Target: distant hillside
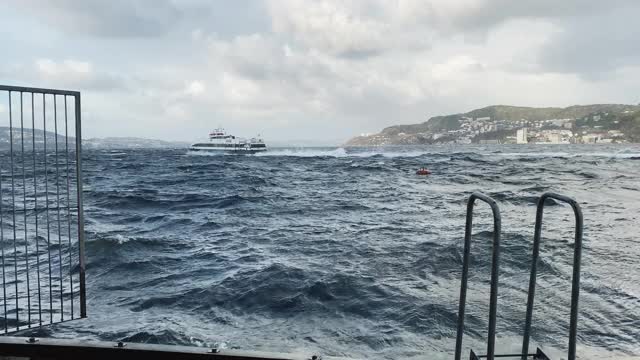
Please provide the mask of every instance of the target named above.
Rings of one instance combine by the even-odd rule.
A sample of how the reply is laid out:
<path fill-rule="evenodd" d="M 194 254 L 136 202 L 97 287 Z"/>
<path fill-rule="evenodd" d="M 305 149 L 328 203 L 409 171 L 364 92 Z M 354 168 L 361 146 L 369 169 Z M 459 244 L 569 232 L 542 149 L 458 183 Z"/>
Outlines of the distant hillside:
<path fill-rule="evenodd" d="M 573 121 L 574 127 L 578 120 L 588 118 L 596 114 L 604 116 L 611 120 L 611 124 L 616 124 L 613 128 L 625 131 L 625 138 L 631 141 L 636 141 L 640 127 L 634 114 L 640 112 L 640 105 L 610 104 L 595 104 L 591 105 L 577 105 L 564 108 L 558 108 L 554 107 L 542 108 L 496 105 L 474 110 L 464 113 L 433 117 L 420 124 L 390 126 L 376 134 L 354 137 L 347 142 L 344 146 L 367 146 L 424 144 L 454 142 L 458 141 L 463 137 L 471 142 L 492 137 L 485 135 L 479 136 L 488 132 L 494 132 L 495 137 L 501 139 L 515 132 L 515 129 L 546 121 L 563 119 Z M 491 123 L 494 128 L 482 129 L 473 133 L 466 131 L 467 127 L 473 128 Z M 598 123 L 593 129 L 609 130 Z"/>
<path fill-rule="evenodd" d="M 564 119 L 569 118 L 574 119 L 581 118 L 593 113 L 602 112 L 620 113 L 627 110 L 640 110 L 640 106 L 634 105 L 612 104 L 594 104 L 592 105 L 576 105 L 564 108 L 541 108 L 523 107 L 499 105 L 486 107 L 481 109 L 473 110 L 464 115 L 468 117 L 476 118 L 481 117 L 489 117 L 497 119 L 512 120 L 519 120 L 523 119 L 537 121 L 537 120 L 558 119 Z"/>
<path fill-rule="evenodd" d="M 56 137 L 57 136 L 59 150 L 66 146 L 64 135 L 54 133 L 54 132 L 37 129 L 33 131 L 29 128 L 25 128 L 22 132 L 20 128 L 14 128 L 11 133 L 9 127 L 0 127 L 0 150 L 5 150 L 10 148 L 10 143 L 11 135 L 13 135 L 13 141 L 14 149 L 21 149 L 23 137 L 25 150 L 29 150 L 33 149 L 33 144 L 32 140 L 35 139 L 35 144 L 36 150 L 40 150 L 44 149 L 45 133 L 46 135 L 47 148 L 50 150 L 55 149 Z M 148 148 L 183 148 L 188 146 L 189 143 L 158 140 L 130 137 L 111 137 L 107 138 L 92 138 L 83 140 L 83 147 L 86 149 L 125 149 Z M 75 146 L 75 138 L 70 136 L 68 140 L 70 148 Z"/>
<path fill-rule="evenodd" d="M 20 128 L 13 128 L 11 132 L 9 127 L 0 127 L 0 150 L 5 150 L 10 148 L 11 136 L 13 136 L 13 141 L 14 149 L 20 149 L 22 145 L 22 139 L 24 139 L 24 145 L 26 150 L 31 150 L 33 147 L 33 141 L 35 138 L 35 143 L 36 149 L 44 149 L 45 133 L 43 130 L 37 129 L 33 130 L 29 128 L 25 128 L 22 132 Z M 47 131 L 46 133 L 47 149 L 55 149 L 56 137 L 56 133 Z M 59 148 L 65 145 L 65 136 L 58 134 L 57 139 Z M 69 136 L 69 146 L 74 146 L 75 142 L 75 138 Z"/>
<path fill-rule="evenodd" d="M 620 120 L 621 124 L 621 128 L 627 135 L 630 141 L 635 142 L 640 142 L 640 110 L 630 114 L 623 115 Z"/>
<path fill-rule="evenodd" d="M 175 142 L 159 140 L 130 137 L 108 137 L 106 138 L 91 138 L 83 141 L 83 146 L 88 149 L 97 148 L 122 149 L 154 148 L 181 148 L 188 147 L 190 144 L 182 142 Z"/>

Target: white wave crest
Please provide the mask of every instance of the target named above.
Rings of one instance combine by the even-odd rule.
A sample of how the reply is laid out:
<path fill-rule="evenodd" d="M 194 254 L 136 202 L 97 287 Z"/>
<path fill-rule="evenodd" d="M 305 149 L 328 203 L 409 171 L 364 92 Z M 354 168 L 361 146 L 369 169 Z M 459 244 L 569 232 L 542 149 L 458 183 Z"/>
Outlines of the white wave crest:
<path fill-rule="evenodd" d="M 508 153 L 480 154 L 485 156 L 489 155 L 493 155 L 516 158 L 521 157 L 532 157 L 536 158 L 551 157 L 564 157 L 568 158 L 583 157 L 612 158 L 626 159 L 635 158 L 640 158 L 640 153 L 607 152 L 583 152 L 579 153 L 559 152 L 512 152 Z"/>
<path fill-rule="evenodd" d="M 423 150 L 413 150 L 401 151 L 386 149 L 347 149 L 340 147 L 336 148 L 279 148 L 271 149 L 264 153 L 257 154 L 256 156 L 279 156 L 302 157 L 326 157 L 345 158 L 356 157 L 363 158 L 377 156 L 381 156 L 389 158 L 400 157 L 414 157 L 431 154 L 430 152 Z"/>

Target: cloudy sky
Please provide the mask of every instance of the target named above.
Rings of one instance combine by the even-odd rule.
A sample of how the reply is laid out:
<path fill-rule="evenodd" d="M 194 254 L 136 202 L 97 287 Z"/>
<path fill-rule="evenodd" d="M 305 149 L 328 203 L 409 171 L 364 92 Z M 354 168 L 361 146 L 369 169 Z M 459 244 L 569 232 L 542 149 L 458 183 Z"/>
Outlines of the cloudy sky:
<path fill-rule="evenodd" d="M 262 134 L 269 141 L 313 139 L 336 143 L 361 133 L 375 132 L 391 124 L 424 122 L 429 116 L 466 111 L 492 104 L 536 106 L 563 106 L 588 103 L 640 103 L 640 0 L 403 0 L 323 1 L 281 0 L 268 1 L 142 0 L 79 1 L 69 0 L 7 0 L 0 2 L 0 83 L 81 90 L 83 94 L 83 127 L 85 136 L 137 136 L 173 140 L 193 140 L 204 137 L 209 129 L 221 125 L 240 135 Z"/>

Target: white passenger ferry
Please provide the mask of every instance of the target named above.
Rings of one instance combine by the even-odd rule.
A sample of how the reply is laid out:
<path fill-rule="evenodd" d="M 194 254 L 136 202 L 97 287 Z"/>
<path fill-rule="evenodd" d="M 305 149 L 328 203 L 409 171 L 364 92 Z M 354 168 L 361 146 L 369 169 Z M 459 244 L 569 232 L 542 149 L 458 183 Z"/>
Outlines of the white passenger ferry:
<path fill-rule="evenodd" d="M 205 143 L 198 143 L 191 145 L 190 149 L 193 151 L 198 151 L 215 152 L 237 154 L 253 154 L 261 152 L 265 152 L 267 148 L 264 140 L 258 137 L 249 139 L 241 138 L 228 134 L 225 130 L 220 128 L 213 131 L 209 134 L 209 142 Z"/>

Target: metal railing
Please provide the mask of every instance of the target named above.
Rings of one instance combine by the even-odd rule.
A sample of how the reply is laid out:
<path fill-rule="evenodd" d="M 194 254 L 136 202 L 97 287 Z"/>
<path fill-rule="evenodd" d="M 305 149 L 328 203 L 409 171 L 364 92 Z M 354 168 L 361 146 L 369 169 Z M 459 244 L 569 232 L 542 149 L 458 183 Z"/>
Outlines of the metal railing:
<path fill-rule="evenodd" d="M 575 235 L 572 282 L 571 308 L 568 353 L 567 360 L 576 360 L 576 347 L 580 270 L 583 230 L 583 216 L 580 206 L 573 198 L 553 193 L 545 193 L 538 199 L 533 247 L 532 264 L 530 276 L 522 351 L 518 354 L 495 354 L 495 334 L 498 281 L 500 229 L 501 223 L 500 213 L 497 203 L 488 196 L 476 192 L 470 196 L 467 207 L 467 212 L 462 276 L 455 355 L 455 360 L 460 360 L 461 354 L 467 284 L 470 250 L 470 245 L 474 200 L 479 199 L 489 204 L 492 208 L 494 220 L 491 290 L 489 318 L 489 329 L 486 355 L 478 355 L 470 349 L 470 360 L 505 358 L 513 358 L 541 360 L 549 360 L 548 356 L 538 347 L 535 353 L 529 353 L 529 345 L 537 272 L 537 266 L 541 236 L 543 212 L 545 203 L 548 199 L 552 199 L 569 204 L 573 209 L 575 217 Z"/>
<path fill-rule="evenodd" d="M 531 326 L 536 284 L 538 258 L 541 238 L 542 222 L 544 206 L 547 199 L 552 199 L 567 203 L 572 207 L 575 218 L 575 237 L 573 263 L 572 288 L 569 337 L 568 352 L 568 360 L 575 360 L 576 354 L 576 345 L 577 329 L 581 258 L 583 229 L 583 217 L 580 205 L 574 199 L 561 195 L 553 193 L 545 193 L 539 199 L 537 203 L 537 207 L 532 260 L 530 276 L 525 324 L 523 340 L 522 353 L 528 353 Z M 523 354 L 522 359 L 526 357 Z"/>
<path fill-rule="evenodd" d="M 462 342 L 464 327 L 464 321 L 469 263 L 473 220 L 473 212 L 475 201 L 480 200 L 486 202 L 491 208 L 493 215 L 493 226 L 494 224 L 492 249 L 490 301 L 487 347 L 487 359 L 493 360 L 495 349 L 495 341 L 498 287 L 501 222 L 501 216 L 499 208 L 495 200 L 481 193 L 473 193 L 468 200 L 467 206 L 462 275 L 460 294 L 455 355 L 455 360 L 461 360 Z"/>
<path fill-rule="evenodd" d="M 60 90 L 20 87 L 0 85 L 0 250 L 2 274 L 2 301 L 0 307 L 0 333 L 5 333 L 86 317 L 86 305 L 81 153 L 81 98 L 79 92 Z"/>

